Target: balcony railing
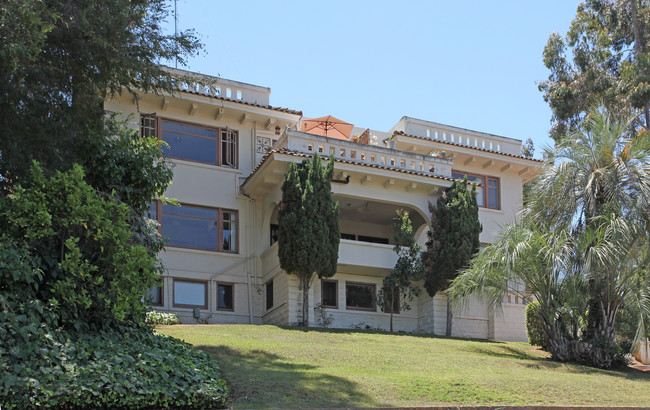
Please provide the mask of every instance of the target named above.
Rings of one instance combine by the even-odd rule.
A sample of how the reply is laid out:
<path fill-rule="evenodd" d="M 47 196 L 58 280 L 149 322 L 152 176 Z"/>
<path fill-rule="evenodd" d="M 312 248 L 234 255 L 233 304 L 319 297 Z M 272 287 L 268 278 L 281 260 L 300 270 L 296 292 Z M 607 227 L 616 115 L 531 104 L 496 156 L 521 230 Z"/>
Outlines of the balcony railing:
<path fill-rule="evenodd" d="M 367 164 L 372 164 L 386 167 L 451 178 L 452 159 L 419 154 L 387 148 L 380 146 L 330 138 L 287 129 L 286 134 L 279 140 L 276 147 L 309 154 L 317 152 L 326 156 L 333 156 L 338 159 Z"/>

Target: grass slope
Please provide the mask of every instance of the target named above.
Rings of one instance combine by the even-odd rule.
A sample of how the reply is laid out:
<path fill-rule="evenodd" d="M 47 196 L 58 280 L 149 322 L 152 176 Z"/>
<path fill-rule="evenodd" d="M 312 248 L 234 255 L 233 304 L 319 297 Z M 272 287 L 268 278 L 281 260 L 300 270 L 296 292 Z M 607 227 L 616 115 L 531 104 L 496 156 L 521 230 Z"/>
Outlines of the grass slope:
<path fill-rule="evenodd" d="M 497 405 L 501 404 L 524 405 L 544 404 L 555 405 L 646 406 L 650 404 L 649 374 L 634 370 L 608 371 L 550 361 L 544 353 L 524 343 L 500 342 L 436 337 L 422 335 L 346 330 L 283 328 L 272 326 L 229 325 L 178 325 L 157 327 L 158 332 L 182 339 L 209 353 L 218 360 L 224 376 L 231 384 L 231 405 L 236 408 L 276 407 L 280 408 L 303 407 L 402 406 L 468 404 Z"/>

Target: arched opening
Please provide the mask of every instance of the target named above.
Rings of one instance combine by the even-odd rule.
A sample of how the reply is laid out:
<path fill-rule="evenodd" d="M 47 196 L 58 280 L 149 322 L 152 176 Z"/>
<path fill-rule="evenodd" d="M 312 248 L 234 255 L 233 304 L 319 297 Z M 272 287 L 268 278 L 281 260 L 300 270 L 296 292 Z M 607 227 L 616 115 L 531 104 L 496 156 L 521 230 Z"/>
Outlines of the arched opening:
<path fill-rule="evenodd" d="M 395 231 L 393 223 L 397 210 L 402 209 L 408 212 L 413 226 L 414 234 L 421 234 L 422 227 L 427 225 L 425 218 L 417 209 L 408 205 L 374 201 L 363 198 L 354 197 L 334 196 L 339 203 L 340 209 L 341 239 L 383 244 L 394 244 Z"/>

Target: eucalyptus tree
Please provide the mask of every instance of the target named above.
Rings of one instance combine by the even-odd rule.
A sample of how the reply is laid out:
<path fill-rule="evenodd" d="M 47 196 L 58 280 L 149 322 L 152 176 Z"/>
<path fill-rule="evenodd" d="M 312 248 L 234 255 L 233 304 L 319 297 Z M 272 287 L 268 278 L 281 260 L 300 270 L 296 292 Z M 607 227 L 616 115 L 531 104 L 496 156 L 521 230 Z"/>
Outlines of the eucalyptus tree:
<path fill-rule="evenodd" d="M 648 259 L 648 208 L 650 200 L 650 140 L 647 132 L 633 133 L 631 124 L 635 117 L 631 115 L 615 115 L 602 109 L 590 113 L 576 132 L 558 142 L 554 150 L 549 152 L 542 172 L 532 183 L 522 221 L 505 229 L 497 242 L 480 253 L 468 269 L 453 284 L 449 292 L 456 299 L 477 291 L 485 292 L 492 304 L 498 305 L 502 296 L 508 292 L 531 293 L 540 303 L 550 353 L 558 360 L 582 362 L 600 367 L 610 367 L 615 357 L 615 334 L 617 314 L 623 305 L 635 306 L 641 313 L 640 329 L 650 312 L 650 284 L 647 279 Z M 639 331 L 638 337 L 646 333 Z"/>
<path fill-rule="evenodd" d="M 650 0 L 587 0 L 580 4 L 567 34 L 563 37 L 556 33 L 550 35 L 543 54 L 544 64 L 551 72 L 547 80 L 540 83 L 539 87 L 553 112 L 553 125 L 550 134 L 556 141 L 575 131 L 588 111 L 596 104 L 603 103 L 611 109 L 632 108 L 641 110 L 636 127 L 650 129 Z"/>

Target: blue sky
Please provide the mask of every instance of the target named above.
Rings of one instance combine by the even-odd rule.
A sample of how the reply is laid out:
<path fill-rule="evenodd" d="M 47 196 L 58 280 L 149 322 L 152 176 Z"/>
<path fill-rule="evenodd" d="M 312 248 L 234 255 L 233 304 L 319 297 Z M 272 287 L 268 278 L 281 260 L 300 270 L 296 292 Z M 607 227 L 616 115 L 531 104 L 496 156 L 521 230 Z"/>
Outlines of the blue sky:
<path fill-rule="evenodd" d="M 536 146 L 535 157 L 540 157 L 542 145 L 553 145 L 548 135 L 551 113 L 536 84 L 549 76 L 542 62 L 542 53 L 548 37 L 554 31 L 565 34 L 577 8 L 579 0 L 485 1 L 288 1 L 232 1 L 178 0 L 179 29 L 195 28 L 205 46 L 205 52 L 190 59 L 187 69 L 272 88 L 271 105 L 301 110 L 306 117 L 332 115 L 358 126 L 388 131 L 403 115 L 524 140 L 531 136 Z M 173 32 L 173 18 L 168 26 Z"/>

